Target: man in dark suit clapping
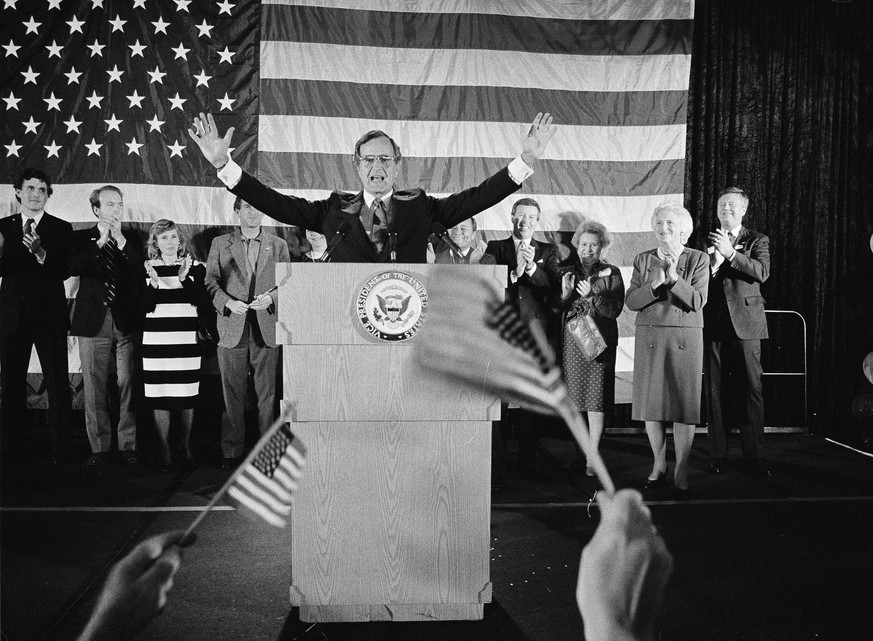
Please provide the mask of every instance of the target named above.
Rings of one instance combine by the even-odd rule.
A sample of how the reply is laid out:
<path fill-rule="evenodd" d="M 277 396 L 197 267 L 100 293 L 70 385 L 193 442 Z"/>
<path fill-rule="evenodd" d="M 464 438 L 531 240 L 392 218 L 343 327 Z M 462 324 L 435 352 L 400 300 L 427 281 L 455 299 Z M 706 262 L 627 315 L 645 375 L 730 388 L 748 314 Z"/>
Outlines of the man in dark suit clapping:
<path fill-rule="evenodd" d="M 65 454 L 69 433 L 71 398 L 68 374 L 67 333 L 69 323 L 64 286 L 67 271 L 72 228 L 70 224 L 45 212 L 45 206 L 52 193 L 51 178 L 40 168 L 26 168 L 13 184 L 20 212 L 0 220 L 0 368 L 2 372 L 2 411 L 0 421 L 4 458 L 8 459 L 12 430 L 20 430 L 25 422 L 26 400 L 26 379 L 32 348 L 36 347 L 48 396 L 53 461 L 58 462 Z"/>
<path fill-rule="evenodd" d="M 92 453 L 85 465 L 102 465 L 108 461 L 112 439 L 112 431 L 108 406 L 110 366 L 114 358 L 119 396 L 119 415 L 117 433 L 117 447 L 125 464 L 137 464 L 136 443 L 137 437 L 134 406 L 135 345 L 142 328 L 142 319 L 136 308 L 137 294 L 146 279 L 140 239 L 132 232 L 123 232 L 121 228 L 124 212 L 123 194 L 118 187 L 107 185 L 93 191 L 89 199 L 92 212 L 97 218 L 97 225 L 74 232 L 69 274 L 81 277 L 71 320 L 71 335 L 78 336 L 84 388 L 86 429 Z"/>
<path fill-rule="evenodd" d="M 537 241 L 532 238 L 541 217 L 540 203 L 530 198 L 522 198 L 514 203 L 511 213 L 513 233 L 509 238 L 488 243 L 486 254 L 494 257 L 498 265 L 507 265 L 509 269 L 505 300 L 517 302 L 521 319 L 526 322 L 537 318 L 544 330 L 549 330 L 555 316 L 549 306 L 549 301 L 559 288 L 557 247 L 553 244 Z M 519 464 L 522 469 L 531 472 L 537 472 L 539 468 L 536 459 L 539 442 L 535 416 L 522 409 L 515 425 L 519 440 Z M 498 441 L 494 454 L 495 483 L 498 483 L 502 466 L 502 450 Z"/>
<path fill-rule="evenodd" d="M 763 430 L 764 415 L 761 376 L 761 340 L 768 337 L 764 303 L 760 288 L 770 273 L 769 240 L 767 236 L 747 228 L 741 224 L 749 203 L 749 197 L 740 188 L 730 187 L 720 193 L 716 210 L 721 226 L 709 234 L 711 269 L 708 300 L 704 308 L 704 334 L 705 346 L 704 369 L 708 430 L 711 460 L 709 469 L 713 473 L 722 473 L 727 455 L 727 439 L 730 427 L 726 424 L 723 408 L 730 404 L 738 416 L 738 424 L 741 434 L 743 455 L 757 474 L 769 475 L 769 469 L 764 459 Z M 736 379 L 745 394 L 741 398 L 725 399 L 723 383 L 728 375 Z"/>

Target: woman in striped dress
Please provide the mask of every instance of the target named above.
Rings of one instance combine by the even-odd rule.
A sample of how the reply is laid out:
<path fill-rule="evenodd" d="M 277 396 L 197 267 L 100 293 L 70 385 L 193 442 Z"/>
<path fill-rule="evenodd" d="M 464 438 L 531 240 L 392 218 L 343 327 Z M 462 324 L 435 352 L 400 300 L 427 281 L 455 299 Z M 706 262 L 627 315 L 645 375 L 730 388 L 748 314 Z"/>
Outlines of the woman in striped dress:
<path fill-rule="evenodd" d="M 204 283 L 205 269 L 203 264 L 195 262 L 187 252 L 185 239 L 173 221 L 162 218 L 151 226 L 147 246 L 149 259 L 145 264 L 148 277 L 144 295 L 145 318 L 143 334 L 143 375 L 146 406 L 151 408 L 161 447 L 161 462 L 165 467 L 171 464 L 169 437 L 171 411 L 179 411 L 182 425 L 182 442 L 187 460 L 193 459 L 190 447 L 190 434 L 193 418 L 193 411 L 199 392 L 201 351 L 197 341 L 198 313 L 197 306 L 209 303 Z"/>

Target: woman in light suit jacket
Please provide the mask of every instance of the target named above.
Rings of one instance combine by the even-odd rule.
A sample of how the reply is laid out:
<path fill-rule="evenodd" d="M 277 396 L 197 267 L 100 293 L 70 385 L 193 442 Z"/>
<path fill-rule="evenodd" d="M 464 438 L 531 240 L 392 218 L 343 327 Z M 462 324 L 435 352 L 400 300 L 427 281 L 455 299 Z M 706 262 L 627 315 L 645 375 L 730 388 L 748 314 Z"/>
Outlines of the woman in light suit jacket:
<path fill-rule="evenodd" d="M 667 477 L 665 422 L 672 422 L 676 457 L 674 481 L 680 497 L 687 489 L 687 467 L 696 425 L 700 419 L 703 355 L 703 308 L 707 298 L 709 275 L 709 257 L 703 252 L 685 247 L 693 227 L 690 213 L 681 206 L 668 204 L 656 208 L 652 217 L 652 226 L 658 247 L 635 256 L 631 283 L 626 296 L 627 309 L 637 312 L 635 345 L 632 419 L 644 421 L 654 459 L 653 467 L 645 485 L 648 490 L 664 486 Z"/>

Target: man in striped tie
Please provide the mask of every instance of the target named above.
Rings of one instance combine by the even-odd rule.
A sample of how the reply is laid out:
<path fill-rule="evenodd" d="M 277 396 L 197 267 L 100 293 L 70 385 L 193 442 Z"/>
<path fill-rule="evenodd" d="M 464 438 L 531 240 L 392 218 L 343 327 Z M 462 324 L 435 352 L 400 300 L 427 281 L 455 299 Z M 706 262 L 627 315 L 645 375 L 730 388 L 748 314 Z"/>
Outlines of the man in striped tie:
<path fill-rule="evenodd" d="M 124 463 L 137 464 L 133 381 L 135 343 L 141 331 L 141 317 L 136 308 L 137 294 L 145 280 L 141 242 L 132 232 L 123 232 L 121 226 L 124 215 L 124 204 L 121 190 L 110 184 L 94 190 L 90 197 L 90 205 L 98 223 L 92 227 L 74 232 L 70 274 L 79 276 L 79 285 L 71 320 L 71 335 L 78 336 L 84 388 L 86 428 L 92 453 L 85 465 L 101 465 L 108 462 L 112 441 L 112 429 L 108 407 L 110 368 L 114 356 L 119 396 L 119 415 L 117 433 L 117 445 Z"/>

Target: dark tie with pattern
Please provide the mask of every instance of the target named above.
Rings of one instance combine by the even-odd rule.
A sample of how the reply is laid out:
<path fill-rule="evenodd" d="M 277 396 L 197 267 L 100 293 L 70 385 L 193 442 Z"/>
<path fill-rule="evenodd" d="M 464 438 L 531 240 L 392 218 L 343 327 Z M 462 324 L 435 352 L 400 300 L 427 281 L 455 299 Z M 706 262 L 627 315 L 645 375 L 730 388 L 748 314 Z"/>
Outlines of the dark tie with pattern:
<path fill-rule="evenodd" d="M 34 222 L 32 218 L 27 218 L 24 229 L 24 235 L 32 235 L 34 228 Z"/>
<path fill-rule="evenodd" d="M 106 298 L 105 305 L 111 306 L 117 294 L 118 264 L 118 258 L 119 250 L 116 240 L 110 235 L 108 239 L 101 249 L 99 256 L 104 274 L 104 282 L 106 289 Z"/>
<path fill-rule="evenodd" d="M 387 236 L 387 214 L 384 201 L 378 198 L 373 202 L 372 215 L 372 230 L 370 236 L 376 247 L 378 252 L 381 252 Z"/>

